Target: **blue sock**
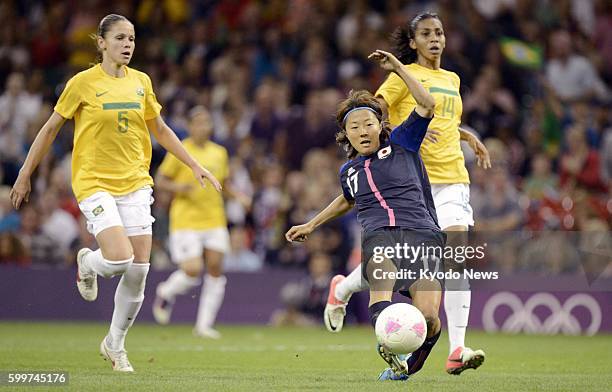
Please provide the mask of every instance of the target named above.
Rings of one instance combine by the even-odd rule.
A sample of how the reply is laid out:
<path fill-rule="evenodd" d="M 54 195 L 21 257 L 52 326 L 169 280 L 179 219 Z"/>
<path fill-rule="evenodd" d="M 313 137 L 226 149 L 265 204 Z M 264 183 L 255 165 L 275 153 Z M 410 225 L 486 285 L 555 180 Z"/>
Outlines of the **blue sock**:
<path fill-rule="evenodd" d="M 426 339 L 420 348 L 413 352 L 408 359 L 408 363 L 409 375 L 413 374 L 419 371 L 422 367 L 428 356 L 435 345 L 441 333 L 441 328 L 440 331 L 435 335 Z"/>
<path fill-rule="evenodd" d="M 380 313 L 387 307 L 392 304 L 390 301 L 381 301 L 379 302 L 372 304 L 374 305 L 369 306 L 368 310 L 372 326 L 375 327 L 376 323 L 376 321 Z"/>

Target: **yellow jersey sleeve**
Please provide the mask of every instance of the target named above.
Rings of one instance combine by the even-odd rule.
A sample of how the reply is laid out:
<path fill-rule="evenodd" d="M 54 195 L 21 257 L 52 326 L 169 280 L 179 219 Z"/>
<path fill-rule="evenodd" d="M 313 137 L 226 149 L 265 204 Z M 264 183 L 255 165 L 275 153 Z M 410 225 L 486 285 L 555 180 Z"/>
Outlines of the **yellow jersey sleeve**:
<path fill-rule="evenodd" d="M 145 102 L 144 119 L 149 120 L 153 119 L 159 116 L 161 111 L 162 106 L 158 102 L 155 95 L 150 77 L 146 74 L 145 90 Z"/>
<path fill-rule="evenodd" d="M 176 178 L 181 168 L 182 163 L 173 155 L 170 153 L 166 153 L 166 155 L 160 166 L 158 170 L 161 174 L 169 178 L 174 179 Z"/>
<path fill-rule="evenodd" d="M 376 92 L 375 96 L 379 96 L 383 97 L 389 107 L 394 106 L 406 96 L 407 92 L 407 87 L 403 81 L 396 73 L 392 72 L 378 89 Z"/>
<path fill-rule="evenodd" d="M 79 84 L 79 79 L 77 76 L 73 76 L 67 83 L 55 107 L 54 106 L 54 111 L 61 115 L 64 119 L 71 119 L 81 104 L 82 98 L 80 92 Z"/>

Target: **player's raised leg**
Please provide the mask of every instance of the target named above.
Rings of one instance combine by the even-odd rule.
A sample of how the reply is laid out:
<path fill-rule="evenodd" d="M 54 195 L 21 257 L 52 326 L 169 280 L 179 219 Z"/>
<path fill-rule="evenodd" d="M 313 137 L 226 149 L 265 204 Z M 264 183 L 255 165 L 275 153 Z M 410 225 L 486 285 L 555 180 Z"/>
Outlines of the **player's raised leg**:
<path fill-rule="evenodd" d="M 344 319 L 346 315 L 346 307 L 353 293 L 359 292 L 368 289 L 367 281 L 363 279 L 361 263 L 347 276 L 337 275 L 332 278 L 326 306 L 324 310 L 324 322 L 328 331 L 336 333 L 341 331 L 343 327 Z"/>
<path fill-rule="evenodd" d="M 200 285 L 204 262 L 201 255 L 181 260 L 178 264 L 179 268 L 170 275 L 165 281 L 160 283 L 156 289 L 156 297 L 153 304 L 153 314 L 156 321 L 160 324 L 165 325 L 170 322 L 173 306 L 178 295 L 184 295 Z M 195 243 L 191 245 L 202 249 Z M 171 235 L 170 239 L 172 240 L 174 236 Z"/>

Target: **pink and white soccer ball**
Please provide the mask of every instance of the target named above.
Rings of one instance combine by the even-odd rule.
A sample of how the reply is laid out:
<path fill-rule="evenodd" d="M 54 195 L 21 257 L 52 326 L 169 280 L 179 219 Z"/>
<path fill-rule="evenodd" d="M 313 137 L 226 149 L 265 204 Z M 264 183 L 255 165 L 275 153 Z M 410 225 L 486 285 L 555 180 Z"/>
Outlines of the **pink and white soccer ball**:
<path fill-rule="evenodd" d="M 380 314 L 376 322 L 375 331 L 379 343 L 395 354 L 407 354 L 411 353 L 420 347 L 423 343 L 426 337 L 427 331 L 427 327 L 425 319 L 422 313 L 415 307 L 406 303 L 395 303 L 384 309 Z"/>

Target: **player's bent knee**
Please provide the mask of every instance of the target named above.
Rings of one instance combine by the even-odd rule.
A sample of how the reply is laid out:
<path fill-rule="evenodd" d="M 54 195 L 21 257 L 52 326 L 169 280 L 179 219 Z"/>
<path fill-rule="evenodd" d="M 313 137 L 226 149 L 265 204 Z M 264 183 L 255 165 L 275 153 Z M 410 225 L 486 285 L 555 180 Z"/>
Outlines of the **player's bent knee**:
<path fill-rule="evenodd" d="M 437 322 L 438 318 L 438 314 L 437 310 L 429 308 L 424 308 L 426 309 L 421 309 L 421 313 L 422 313 L 428 326 L 429 327 L 433 325 Z"/>
<path fill-rule="evenodd" d="M 182 271 L 187 275 L 194 278 L 197 278 L 201 276 L 203 271 L 203 264 L 202 260 L 198 259 L 192 259 L 181 263 L 179 266 Z"/>
<path fill-rule="evenodd" d="M 105 259 L 100 269 L 100 274 L 106 278 L 109 278 L 117 275 L 121 275 L 125 273 L 132 263 L 135 257 L 132 256 L 128 258 L 123 260 L 111 260 Z"/>
<path fill-rule="evenodd" d="M 104 259 L 112 263 L 119 263 L 129 259 L 134 259 L 134 253 L 132 247 L 120 247 L 113 249 L 102 249 L 102 255 Z"/>

